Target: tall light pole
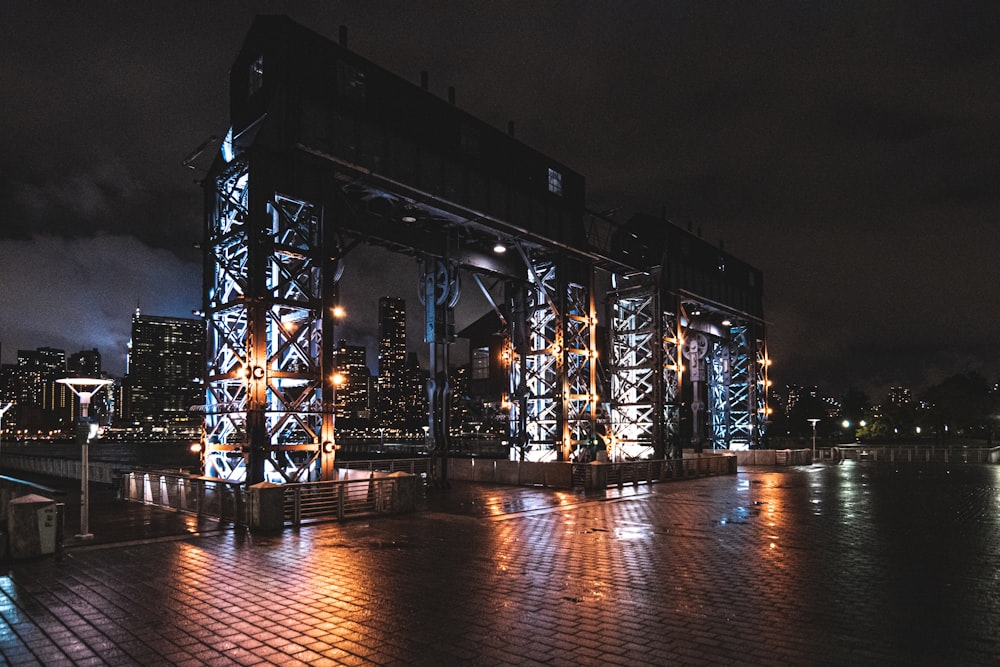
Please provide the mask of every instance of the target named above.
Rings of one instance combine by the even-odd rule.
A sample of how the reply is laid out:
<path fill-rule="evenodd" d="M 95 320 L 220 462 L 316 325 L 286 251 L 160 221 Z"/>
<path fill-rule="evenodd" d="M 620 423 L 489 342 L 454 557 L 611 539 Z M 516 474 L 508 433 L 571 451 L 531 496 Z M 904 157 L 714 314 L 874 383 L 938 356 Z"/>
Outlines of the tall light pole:
<path fill-rule="evenodd" d="M 811 423 L 812 427 L 812 459 L 815 463 L 816 457 L 816 437 L 817 423 L 821 420 L 817 418 L 811 418 L 807 420 Z"/>
<path fill-rule="evenodd" d="M 80 533 L 77 537 L 84 539 L 92 539 L 93 535 L 89 531 L 89 441 L 92 436 L 89 420 L 89 407 L 91 398 L 105 386 L 114 381 L 106 379 L 80 378 L 63 378 L 55 381 L 69 387 L 80 399 L 80 413 L 78 418 L 77 437 L 81 443 L 81 459 L 82 463 L 81 472 L 81 508 Z"/>

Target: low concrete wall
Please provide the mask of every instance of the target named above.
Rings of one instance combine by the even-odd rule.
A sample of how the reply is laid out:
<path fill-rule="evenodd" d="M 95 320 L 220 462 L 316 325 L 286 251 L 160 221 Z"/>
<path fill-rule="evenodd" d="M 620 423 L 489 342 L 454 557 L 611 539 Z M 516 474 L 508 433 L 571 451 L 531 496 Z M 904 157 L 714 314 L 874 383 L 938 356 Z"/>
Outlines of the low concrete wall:
<path fill-rule="evenodd" d="M 78 460 L 22 455 L 4 452 L 2 458 L 4 471 L 13 470 L 37 474 L 44 476 L 68 479 L 81 479 L 82 461 Z M 105 462 L 88 461 L 88 467 L 89 473 L 88 480 L 93 483 L 114 484 L 122 471 L 122 465 Z"/>
<path fill-rule="evenodd" d="M 572 488 L 572 464 L 565 462 L 528 462 L 471 458 L 473 459 L 449 459 L 449 478 L 462 481 L 472 481 L 517 486 L 542 486 L 556 488 Z"/>
<path fill-rule="evenodd" d="M 797 465 L 808 465 L 812 463 L 812 452 L 808 449 L 785 449 L 781 450 L 769 449 L 760 449 L 756 450 L 745 450 L 732 452 L 737 456 L 738 465 L 747 466 L 762 465 L 766 466 Z"/>

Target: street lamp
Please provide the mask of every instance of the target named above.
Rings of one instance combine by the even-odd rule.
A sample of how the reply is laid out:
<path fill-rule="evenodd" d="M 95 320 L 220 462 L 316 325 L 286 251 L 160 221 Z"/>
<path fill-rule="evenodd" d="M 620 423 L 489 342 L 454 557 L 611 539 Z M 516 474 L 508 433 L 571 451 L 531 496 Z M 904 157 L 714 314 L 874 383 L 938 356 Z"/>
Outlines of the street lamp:
<path fill-rule="evenodd" d="M 811 418 L 806 420 L 812 424 L 812 458 L 814 462 L 816 459 L 816 435 L 817 423 L 821 420 L 817 418 Z"/>
<path fill-rule="evenodd" d="M 91 430 L 89 420 L 89 407 L 91 398 L 105 386 L 114 382 L 108 379 L 76 378 L 63 378 L 55 381 L 65 385 L 79 397 L 80 403 L 80 412 L 78 420 L 77 438 L 81 440 L 82 449 L 81 454 L 81 490 L 82 494 L 81 505 L 81 532 L 77 537 L 84 539 L 92 539 L 93 535 L 89 531 L 89 441 L 94 434 Z"/>

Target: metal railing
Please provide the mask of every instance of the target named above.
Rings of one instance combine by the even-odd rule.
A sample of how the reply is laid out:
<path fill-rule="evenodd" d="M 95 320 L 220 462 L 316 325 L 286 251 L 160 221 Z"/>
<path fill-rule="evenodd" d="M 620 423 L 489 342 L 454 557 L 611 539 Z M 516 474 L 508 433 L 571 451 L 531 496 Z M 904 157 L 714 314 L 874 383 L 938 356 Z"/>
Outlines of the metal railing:
<path fill-rule="evenodd" d="M 622 486 L 627 483 L 634 484 L 733 474 L 737 473 L 737 461 L 735 456 L 723 455 L 714 455 L 681 459 L 647 460 L 601 464 L 602 463 L 573 464 L 573 486 L 582 486 L 586 488 L 605 486 Z"/>
<path fill-rule="evenodd" d="M 357 470 L 392 473 L 393 472 L 404 472 L 416 475 L 428 475 L 430 468 L 430 460 L 428 456 L 421 458 L 391 459 L 359 460 L 355 461 L 345 460 L 337 460 L 335 465 L 338 469 Z"/>
<path fill-rule="evenodd" d="M 931 462 L 954 463 L 1000 463 L 1000 447 L 981 447 L 926 445 L 860 445 L 843 445 L 829 448 L 831 460 L 866 460 L 886 462 Z"/>
<path fill-rule="evenodd" d="M 135 471 L 123 475 L 121 488 L 124 499 L 195 515 L 216 519 L 236 525 L 247 525 L 247 519 L 245 490 L 241 484 L 209 477 L 193 476 L 176 473 Z"/>
<path fill-rule="evenodd" d="M 371 477 L 364 479 L 282 484 L 284 524 L 295 526 L 308 522 L 338 520 L 356 516 L 412 511 L 415 506 L 416 477 Z M 253 490 L 247 491 L 242 484 L 213 478 L 161 472 L 132 472 L 124 475 L 121 488 L 124 499 L 244 526 L 250 525 L 250 507 Z"/>
<path fill-rule="evenodd" d="M 415 486 L 410 483 L 416 480 L 410 476 L 405 487 L 402 478 L 372 477 L 368 479 L 326 481 L 284 485 L 284 514 L 286 523 L 295 526 L 310 522 L 336 520 L 359 516 L 379 514 L 390 514 L 413 510 Z"/>

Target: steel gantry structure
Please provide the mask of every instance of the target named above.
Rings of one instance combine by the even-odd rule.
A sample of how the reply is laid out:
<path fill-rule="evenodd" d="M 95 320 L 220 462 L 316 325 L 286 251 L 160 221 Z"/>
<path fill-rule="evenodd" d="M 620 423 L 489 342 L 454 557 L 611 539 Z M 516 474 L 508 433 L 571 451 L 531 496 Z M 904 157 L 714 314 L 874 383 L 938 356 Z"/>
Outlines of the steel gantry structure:
<path fill-rule="evenodd" d="M 638 214 L 618 230 L 611 240 L 611 253 L 635 267 L 631 272 L 617 275 L 607 296 L 611 313 L 611 380 L 612 384 L 611 443 L 612 456 L 631 458 L 680 456 L 683 448 L 743 449 L 760 447 L 766 433 L 769 359 L 766 350 L 762 303 L 763 278 L 759 270 L 665 220 Z"/>
<path fill-rule="evenodd" d="M 455 341 L 454 316 L 463 274 L 502 285 L 502 296 L 482 288 L 505 327 L 504 352 L 512 456 L 523 460 L 565 460 L 584 451 L 609 451 L 614 457 L 679 456 L 685 432 L 701 433 L 684 414 L 684 405 L 702 400 L 688 385 L 705 384 L 712 446 L 752 446 L 761 438 L 764 365 L 759 273 L 725 254 L 725 261 L 758 281 L 750 286 L 730 279 L 718 295 L 690 278 L 703 269 L 698 242 L 665 222 L 638 217 L 617 231 L 608 247 L 594 248 L 585 229 L 584 177 L 475 118 L 429 92 L 425 76 L 417 87 L 347 50 L 345 30 L 336 43 L 278 15 L 256 18 L 230 73 L 230 129 L 205 179 L 204 311 L 209 327 L 204 456 L 206 474 L 248 482 L 330 479 L 337 448 L 334 425 L 333 337 L 343 265 L 355 247 L 374 244 L 413 257 L 419 264 L 425 340 L 430 348 L 428 438 L 436 480 L 446 482 L 449 445 L 449 347 Z M 695 360 L 710 370 L 704 382 L 688 381 L 682 352 L 693 331 L 705 337 L 708 358 Z M 611 332 L 602 334 L 598 295 L 603 299 Z M 615 283 L 598 294 L 599 281 Z"/>

